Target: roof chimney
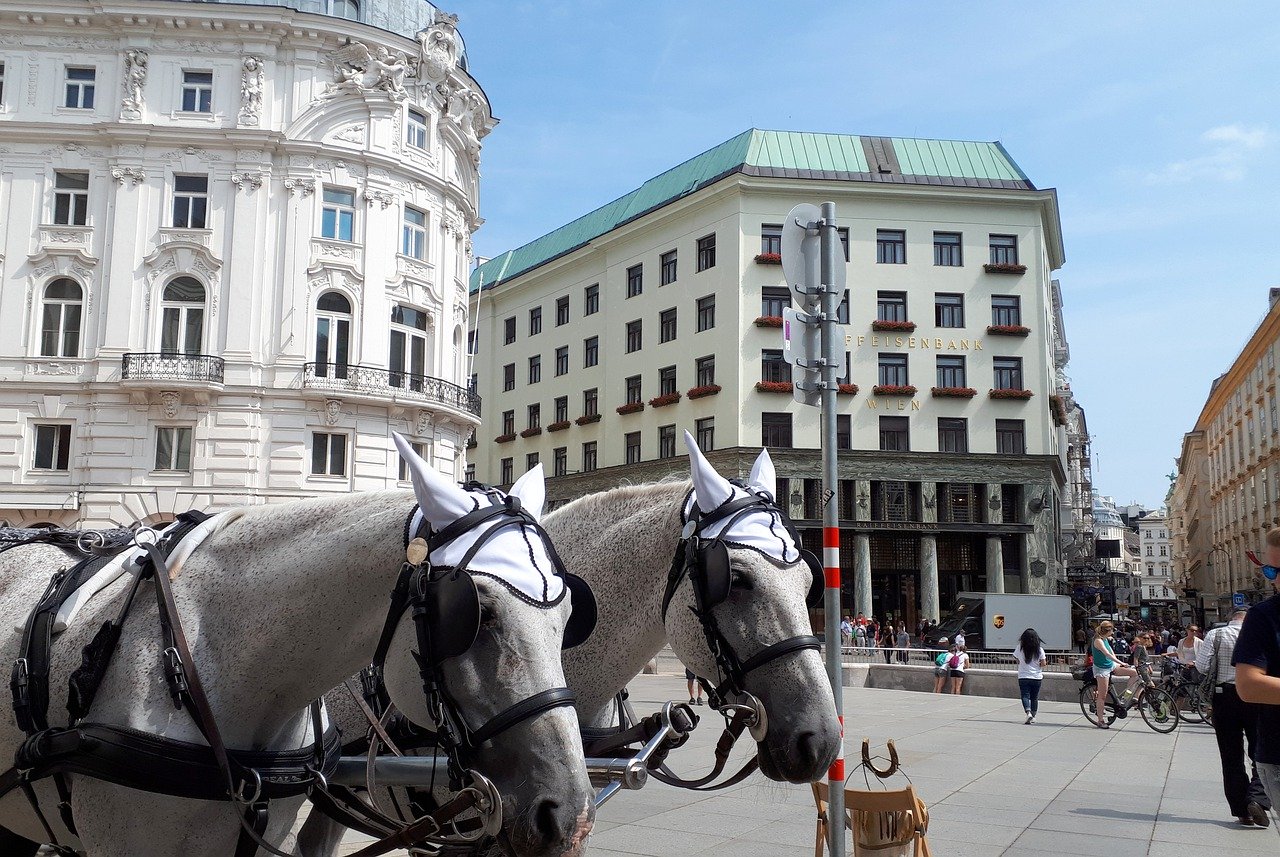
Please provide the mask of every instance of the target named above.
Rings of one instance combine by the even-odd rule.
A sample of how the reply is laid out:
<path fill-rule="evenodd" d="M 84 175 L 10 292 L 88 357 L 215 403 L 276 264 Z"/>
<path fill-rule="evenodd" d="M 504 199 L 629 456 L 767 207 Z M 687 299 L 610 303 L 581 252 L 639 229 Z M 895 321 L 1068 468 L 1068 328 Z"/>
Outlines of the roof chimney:
<path fill-rule="evenodd" d="M 1269 307 L 1274 307 L 1280 300 L 1280 287 L 1271 287 L 1269 297 Z"/>

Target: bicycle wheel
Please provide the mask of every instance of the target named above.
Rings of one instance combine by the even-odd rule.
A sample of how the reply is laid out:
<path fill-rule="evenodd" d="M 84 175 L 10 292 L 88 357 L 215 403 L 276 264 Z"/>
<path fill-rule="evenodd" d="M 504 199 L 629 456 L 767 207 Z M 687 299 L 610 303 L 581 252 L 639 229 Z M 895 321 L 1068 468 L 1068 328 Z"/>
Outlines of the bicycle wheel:
<path fill-rule="evenodd" d="M 1204 722 L 1203 710 L 1197 704 L 1198 689 L 1196 685 L 1181 684 L 1171 692 L 1180 717 L 1191 722 Z"/>
<path fill-rule="evenodd" d="M 1204 723 L 1212 725 L 1213 711 L 1213 695 L 1211 690 L 1201 685 L 1194 696 L 1194 705 L 1196 713 Z"/>
<path fill-rule="evenodd" d="M 1168 692 L 1155 688 L 1146 688 L 1137 704 L 1144 722 L 1155 731 L 1166 734 L 1171 732 L 1178 726 L 1179 714 L 1177 706 L 1173 698 Z"/>
<path fill-rule="evenodd" d="M 1097 683 L 1090 683 L 1082 686 L 1079 696 L 1079 701 L 1082 712 L 1088 721 L 1096 727 L 1098 723 L 1096 712 Z M 1107 717 L 1107 724 L 1111 725 L 1115 721 L 1116 717 L 1114 708 L 1109 700 L 1106 705 Z"/>

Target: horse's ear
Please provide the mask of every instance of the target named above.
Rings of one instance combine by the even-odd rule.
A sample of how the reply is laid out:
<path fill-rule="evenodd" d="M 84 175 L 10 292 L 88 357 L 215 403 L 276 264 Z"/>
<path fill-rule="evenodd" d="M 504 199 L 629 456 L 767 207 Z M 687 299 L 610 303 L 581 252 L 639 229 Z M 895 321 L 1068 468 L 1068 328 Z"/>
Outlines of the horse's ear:
<path fill-rule="evenodd" d="M 721 505 L 733 496 L 733 486 L 713 468 L 703 455 L 692 435 L 686 430 L 684 434 L 685 442 L 689 451 L 691 472 L 698 507 L 703 510 L 711 510 Z"/>
<path fill-rule="evenodd" d="M 535 520 L 541 518 L 546 499 L 545 478 L 542 464 L 538 463 L 519 478 L 513 485 L 509 494 L 518 498 L 521 503 L 521 508 L 533 516 Z"/>
<path fill-rule="evenodd" d="M 440 473 L 414 451 L 410 442 L 398 433 L 393 432 L 393 440 L 401 456 L 407 463 L 416 498 L 425 518 L 434 529 L 442 528 L 472 510 L 474 504 L 468 494 L 454 482 Z"/>
<path fill-rule="evenodd" d="M 756 491 L 765 491 L 771 496 L 775 496 L 776 490 L 776 473 L 775 468 L 767 449 L 762 450 L 753 465 L 748 482 L 749 487 Z"/>

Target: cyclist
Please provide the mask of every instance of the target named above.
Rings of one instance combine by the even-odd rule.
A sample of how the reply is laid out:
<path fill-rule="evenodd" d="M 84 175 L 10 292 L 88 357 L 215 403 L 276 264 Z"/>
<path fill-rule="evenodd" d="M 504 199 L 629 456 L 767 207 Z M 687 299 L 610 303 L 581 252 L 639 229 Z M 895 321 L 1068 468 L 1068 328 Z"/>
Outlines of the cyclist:
<path fill-rule="evenodd" d="M 1105 620 L 1098 625 L 1090 646 L 1093 663 L 1093 670 L 1097 685 L 1096 708 L 1099 729 L 1110 729 L 1107 720 L 1105 706 L 1112 675 L 1128 677 L 1121 699 L 1121 704 L 1126 704 L 1132 694 L 1132 680 L 1137 674 L 1135 669 L 1119 661 L 1110 641 L 1115 632 L 1113 622 Z"/>

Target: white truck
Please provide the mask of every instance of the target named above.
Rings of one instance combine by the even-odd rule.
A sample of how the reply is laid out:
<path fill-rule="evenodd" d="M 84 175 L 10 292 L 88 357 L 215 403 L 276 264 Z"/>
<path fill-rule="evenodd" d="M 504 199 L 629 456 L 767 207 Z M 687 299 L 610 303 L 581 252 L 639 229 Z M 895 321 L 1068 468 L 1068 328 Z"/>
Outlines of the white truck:
<path fill-rule="evenodd" d="M 1072 647 L 1071 626 L 1071 600 L 1069 596 L 983 593 L 962 593 L 957 596 L 954 608 L 930 633 L 926 645 L 931 648 L 947 649 L 958 631 L 964 634 L 966 648 L 972 650 L 1012 650 L 1025 629 L 1034 628 L 1040 636 L 1046 651 L 1070 651 Z"/>

